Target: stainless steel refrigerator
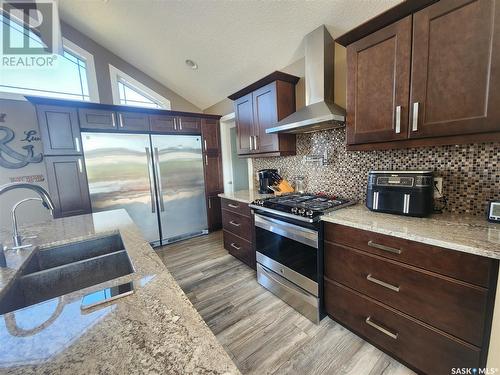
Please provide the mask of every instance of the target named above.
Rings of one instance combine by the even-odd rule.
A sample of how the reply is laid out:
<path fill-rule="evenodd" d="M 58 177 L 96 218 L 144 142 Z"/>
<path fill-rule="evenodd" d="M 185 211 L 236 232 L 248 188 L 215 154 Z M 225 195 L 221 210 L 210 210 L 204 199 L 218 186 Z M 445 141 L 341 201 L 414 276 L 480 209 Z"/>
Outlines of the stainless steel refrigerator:
<path fill-rule="evenodd" d="M 172 242 L 208 232 L 204 187 L 203 163 L 200 136 L 93 133 L 82 133 L 83 146 L 92 207 L 93 212 L 124 208 L 142 231 L 145 238 L 155 246 Z"/>

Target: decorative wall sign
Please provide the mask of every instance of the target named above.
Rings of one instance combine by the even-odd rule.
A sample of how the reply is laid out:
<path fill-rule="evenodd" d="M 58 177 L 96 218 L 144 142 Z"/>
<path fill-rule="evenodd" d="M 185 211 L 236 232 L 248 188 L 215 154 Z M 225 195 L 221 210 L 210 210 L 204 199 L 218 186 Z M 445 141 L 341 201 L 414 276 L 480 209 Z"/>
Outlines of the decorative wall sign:
<path fill-rule="evenodd" d="M 21 176 L 11 177 L 9 178 L 10 182 L 19 182 L 30 183 L 41 182 L 45 181 L 45 179 L 43 175 L 39 174 L 40 175 L 33 175 Z"/>
<path fill-rule="evenodd" d="M 37 141 L 41 141 L 41 138 L 37 135 L 37 131 L 35 130 L 31 130 L 27 131 L 24 131 L 25 136 L 26 137 L 20 140 L 24 142 L 29 142 L 29 143 Z"/>
<path fill-rule="evenodd" d="M 27 145 L 21 147 L 27 152 L 24 155 L 14 150 L 10 147 L 7 144 L 15 138 L 15 134 L 13 130 L 5 126 L 0 126 L 0 131 L 3 131 L 4 137 L 0 139 L 0 166 L 6 168 L 12 169 L 16 169 L 24 167 L 30 163 L 40 163 L 43 159 L 43 154 L 34 155 L 33 145 Z M 13 159 L 17 160 L 17 162 L 12 162 L 4 158 L 6 155 Z M 30 136 L 33 137 L 34 133 Z M 27 132 L 24 133 L 33 132 L 31 131 Z"/>

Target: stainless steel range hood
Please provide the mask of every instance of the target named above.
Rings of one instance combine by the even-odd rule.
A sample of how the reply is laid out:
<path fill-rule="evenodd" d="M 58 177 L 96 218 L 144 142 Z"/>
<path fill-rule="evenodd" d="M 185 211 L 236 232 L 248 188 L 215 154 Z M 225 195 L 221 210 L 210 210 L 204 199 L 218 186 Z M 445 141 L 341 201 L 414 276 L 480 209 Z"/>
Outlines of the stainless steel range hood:
<path fill-rule="evenodd" d="M 273 127 L 266 130 L 266 133 L 304 133 L 336 128 L 345 126 L 345 109 L 335 104 L 334 103 L 334 41 L 324 25 L 323 25 L 305 36 L 305 64 L 306 106 L 280 121 Z"/>

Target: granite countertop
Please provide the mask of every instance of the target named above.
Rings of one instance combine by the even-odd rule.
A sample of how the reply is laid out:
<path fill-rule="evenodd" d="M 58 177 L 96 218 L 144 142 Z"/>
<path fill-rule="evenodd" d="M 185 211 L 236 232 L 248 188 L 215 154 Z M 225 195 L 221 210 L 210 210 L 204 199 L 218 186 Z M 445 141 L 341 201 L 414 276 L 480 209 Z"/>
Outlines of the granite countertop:
<path fill-rule="evenodd" d="M 42 251 L 45 247 L 119 233 L 135 270 L 134 273 L 0 316 L 0 373 L 17 374 L 44 373 L 96 374 L 100 373 L 115 374 L 171 373 L 180 374 L 240 374 L 234 364 L 149 244 L 143 238 L 124 209 L 54 220 L 20 229 L 23 235 L 38 235 L 32 240 L 35 247 L 18 251 L 6 250 L 8 269 L 0 269 L 0 298 L 15 277 L 23 263 L 29 259 L 35 251 Z M 83 295 L 106 288 L 133 280 L 135 292 L 131 295 L 85 310 L 80 308 Z M 7 232 L 0 232 L 1 239 L 8 243 Z"/>
<path fill-rule="evenodd" d="M 250 203 L 257 199 L 260 199 L 275 196 L 272 194 L 261 194 L 254 190 L 241 190 L 239 191 L 227 193 L 222 193 L 218 195 L 219 197 L 245 203 Z"/>
<path fill-rule="evenodd" d="M 393 236 L 463 252 L 474 254 L 491 258 L 500 259 L 500 224 L 489 223 L 486 218 L 468 215 L 446 214 L 436 214 L 426 218 L 417 218 L 372 212 L 363 205 L 360 204 L 334 211 L 322 216 L 320 220 Z"/>

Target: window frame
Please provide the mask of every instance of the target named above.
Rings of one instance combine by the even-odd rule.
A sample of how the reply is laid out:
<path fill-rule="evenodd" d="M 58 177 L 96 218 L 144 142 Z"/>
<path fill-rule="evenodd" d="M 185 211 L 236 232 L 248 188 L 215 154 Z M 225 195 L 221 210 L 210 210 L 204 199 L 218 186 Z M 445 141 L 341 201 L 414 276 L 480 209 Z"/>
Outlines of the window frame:
<path fill-rule="evenodd" d="M 164 110 L 171 110 L 171 104 L 170 100 L 162 96 L 153 90 L 130 76 L 114 66 L 109 64 L 110 77 L 113 101 L 115 105 L 129 106 L 134 107 L 138 107 L 138 106 L 126 104 L 121 104 L 118 82 L 121 80 L 125 81 L 125 84 L 130 88 L 136 91 L 140 94 L 146 97 L 152 101 L 156 103 Z"/>
<path fill-rule="evenodd" d="M 63 37 L 63 49 L 75 55 L 80 59 L 85 61 L 86 67 L 87 80 L 90 102 L 100 103 L 100 99 L 97 82 L 95 65 L 94 62 L 94 56 L 89 52 L 67 39 Z M 27 100 L 25 96 L 34 96 L 59 100 L 67 100 L 82 101 L 79 99 L 64 98 L 64 99 L 53 97 L 49 95 L 42 95 L 35 93 L 27 93 L 25 94 L 19 93 L 4 92 L 0 86 L 0 99 L 4 99 L 24 101 Z"/>

